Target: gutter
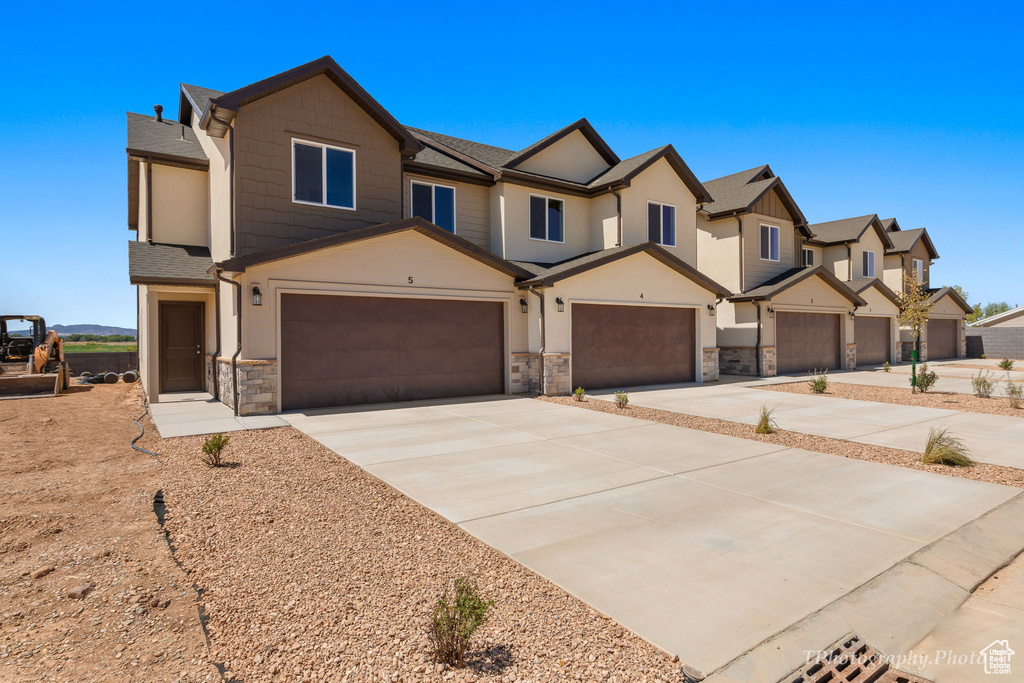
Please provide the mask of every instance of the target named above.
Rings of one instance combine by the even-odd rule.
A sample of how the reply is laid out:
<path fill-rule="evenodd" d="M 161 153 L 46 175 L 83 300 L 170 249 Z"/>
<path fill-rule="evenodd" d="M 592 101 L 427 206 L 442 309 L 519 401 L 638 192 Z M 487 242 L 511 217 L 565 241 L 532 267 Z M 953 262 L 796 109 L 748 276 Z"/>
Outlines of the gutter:
<path fill-rule="evenodd" d="M 544 356 L 546 341 L 545 307 L 543 295 L 536 290 L 534 286 L 530 286 L 528 291 L 538 297 L 540 308 L 540 341 L 538 373 L 539 381 L 539 391 L 540 395 L 545 395 L 545 379 Z"/>
<path fill-rule="evenodd" d="M 236 349 L 231 359 L 232 369 L 233 400 L 234 416 L 238 416 L 239 393 L 237 369 L 237 361 L 242 349 L 242 290 L 241 283 L 224 278 L 221 269 L 215 271 L 216 280 L 232 285 L 236 290 L 237 304 L 236 329 L 237 339 Z M 220 344 L 218 340 L 218 354 Z"/>

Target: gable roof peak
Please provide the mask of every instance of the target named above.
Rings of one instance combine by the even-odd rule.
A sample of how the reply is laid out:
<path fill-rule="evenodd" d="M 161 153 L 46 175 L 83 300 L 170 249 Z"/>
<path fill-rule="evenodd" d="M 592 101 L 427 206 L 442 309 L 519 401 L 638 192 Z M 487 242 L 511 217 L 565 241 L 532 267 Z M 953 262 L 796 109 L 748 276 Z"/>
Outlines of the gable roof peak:
<path fill-rule="evenodd" d="M 590 122 L 584 117 L 568 125 L 515 153 L 505 161 L 504 166 L 508 168 L 514 168 L 523 162 L 568 136 L 574 132 L 579 131 L 608 165 L 612 167 L 621 161 L 604 139 L 600 136 Z"/>

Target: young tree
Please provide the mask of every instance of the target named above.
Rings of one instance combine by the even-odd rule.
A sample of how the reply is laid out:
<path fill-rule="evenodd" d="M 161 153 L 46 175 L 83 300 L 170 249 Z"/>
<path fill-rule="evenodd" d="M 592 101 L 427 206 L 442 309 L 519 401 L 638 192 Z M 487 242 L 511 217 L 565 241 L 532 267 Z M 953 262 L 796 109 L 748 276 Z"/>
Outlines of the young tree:
<path fill-rule="evenodd" d="M 901 292 L 897 294 L 899 305 L 899 312 L 898 319 L 900 326 L 906 329 L 915 343 L 915 348 L 919 358 L 920 346 L 920 335 L 934 305 L 930 300 L 930 295 L 924 284 L 910 267 L 903 272 L 903 287 Z M 912 385 L 916 392 L 916 381 Z"/>

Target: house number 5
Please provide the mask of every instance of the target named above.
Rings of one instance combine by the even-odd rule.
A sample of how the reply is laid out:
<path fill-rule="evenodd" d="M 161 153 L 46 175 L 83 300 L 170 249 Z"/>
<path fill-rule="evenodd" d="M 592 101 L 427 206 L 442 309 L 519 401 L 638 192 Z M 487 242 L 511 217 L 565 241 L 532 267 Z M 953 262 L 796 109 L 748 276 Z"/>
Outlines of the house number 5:
<path fill-rule="evenodd" d="M 411 276 L 408 277 L 408 282 L 409 284 L 413 284 L 414 282 L 414 278 Z"/>

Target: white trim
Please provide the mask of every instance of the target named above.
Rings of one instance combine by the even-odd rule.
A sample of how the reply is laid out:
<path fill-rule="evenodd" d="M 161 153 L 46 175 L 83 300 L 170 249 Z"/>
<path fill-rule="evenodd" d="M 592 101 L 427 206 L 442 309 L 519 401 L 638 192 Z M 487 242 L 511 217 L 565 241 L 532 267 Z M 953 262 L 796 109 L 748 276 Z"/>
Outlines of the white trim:
<path fill-rule="evenodd" d="M 802 247 L 801 259 L 802 257 L 801 263 L 803 267 L 814 267 L 814 262 L 813 264 L 815 254 L 814 250 L 806 247 Z M 807 263 L 807 255 L 810 254 L 811 258 L 811 263 Z"/>
<path fill-rule="evenodd" d="M 871 278 L 875 277 L 876 268 L 875 267 L 875 252 L 871 250 L 864 250 L 862 253 L 862 275 L 867 278 Z M 870 264 L 870 273 L 865 266 Z M 869 264 L 865 264 L 865 260 L 869 262 Z"/>
<path fill-rule="evenodd" d="M 562 240 L 552 240 L 547 237 L 550 233 L 550 228 L 548 222 L 548 213 L 549 207 L 547 203 L 545 205 L 545 238 L 537 238 L 532 236 L 532 225 L 528 223 L 528 239 L 535 241 L 546 242 L 556 244 L 564 244 L 566 235 L 566 211 L 567 207 L 564 199 L 552 196 L 529 193 L 530 201 L 534 197 L 542 198 L 549 202 L 552 200 L 562 203 Z M 527 206 L 528 222 L 532 220 L 532 212 L 531 207 Z"/>
<path fill-rule="evenodd" d="M 924 284 L 924 259 L 912 258 L 912 268 L 914 272 L 917 276 L 918 280 L 921 284 Z"/>
<path fill-rule="evenodd" d="M 669 244 L 664 241 L 664 229 L 663 214 L 658 214 L 661 221 L 659 239 L 656 243 L 661 246 L 673 247 L 677 247 L 677 209 L 676 205 L 648 199 L 647 204 L 648 205 L 647 220 L 648 224 L 647 229 L 647 235 L 650 236 L 650 217 L 649 208 L 651 204 L 661 207 L 671 207 L 673 216 L 673 243 Z"/>
<path fill-rule="evenodd" d="M 357 163 L 356 150 L 339 146 L 292 137 L 291 142 L 291 203 L 318 207 L 353 211 L 357 210 L 357 183 L 356 179 L 357 169 Z M 323 150 L 321 154 L 323 203 L 319 203 L 296 199 L 295 143 L 297 143 L 312 147 L 318 147 L 322 150 L 331 149 L 352 153 L 352 207 L 327 204 L 327 154 Z"/>
<path fill-rule="evenodd" d="M 759 242 L 758 246 L 759 254 L 759 260 L 768 262 L 777 263 L 781 262 L 781 230 L 779 226 L 759 222 Z M 761 256 L 762 246 L 761 237 L 762 239 L 761 230 L 765 227 L 769 228 L 769 258 L 765 258 Z M 776 236 L 776 246 L 777 258 L 771 258 L 771 241 L 772 230 Z"/>
<path fill-rule="evenodd" d="M 433 188 L 431 195 L 431 215 L 430 222 L 436 225 L 436 189 L 437 187 L 453 190 L 452 203 L 453 217 L 452 234 L 457 234 L 457 187 L 445 185 L 438 183 L 427 182 L 410 178 L 409 209 L 409 218 L 416 216 L 413 209 L 414 200 L 413 193 L 413 185 L 421 185 Z"/>

